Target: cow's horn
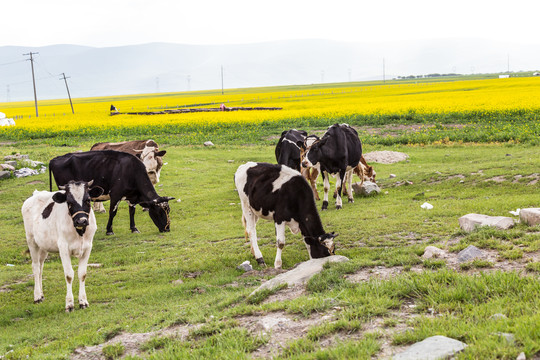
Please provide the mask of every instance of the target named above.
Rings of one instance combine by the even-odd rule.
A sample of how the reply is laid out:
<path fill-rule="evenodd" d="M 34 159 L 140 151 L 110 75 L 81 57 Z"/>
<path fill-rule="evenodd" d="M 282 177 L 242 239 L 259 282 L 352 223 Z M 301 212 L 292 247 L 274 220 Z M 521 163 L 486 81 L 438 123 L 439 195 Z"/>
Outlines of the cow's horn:
<path fill-rule="evenodd" d="M 65 186 L 61 185 L 63 186 L 58 186 L 59 190 L 65 190 Z"/>
<path fill-rule="evenodd" d="M 93 179 L 88 182 L 88 187 L 91 187 L 93 184 L 94 180 Z"/>

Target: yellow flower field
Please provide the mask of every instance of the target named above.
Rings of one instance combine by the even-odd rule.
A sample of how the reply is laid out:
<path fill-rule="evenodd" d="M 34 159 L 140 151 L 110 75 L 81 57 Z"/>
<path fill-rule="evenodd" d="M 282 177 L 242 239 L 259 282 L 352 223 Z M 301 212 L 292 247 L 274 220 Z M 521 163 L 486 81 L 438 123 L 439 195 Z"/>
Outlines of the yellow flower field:
<path fill-rule="evenodd" d="M 71 114 L 68 100 L 55 100 L 39 101 L 39 118 L 35 117 L 34 102 L 0 104 L 3 112 L 9 116 L 23 116 L 17 119 L 17 127 L 35 130 L 63 130 L 92 127 L 106 128 L 179 124 L 254 123 L 286 119 L 325 118 L 330 122 L 357 115 L 381 115 L 410 113 L 423 114 L 440 114 L 474 112 L 478 114 L 509 111 L 535 111 L 540 109 L 540 78 L 519 78 L 432 83 L 402 84 L 394 82 L 388 85 L 368 86 L 356 83 L 332 87 L 325 86 L 226 90 L 223 96 L 220 91 L 120 96 L 97 98 L 74 99 L 75 115 Z M 178 114 L 149 116 L 109 115 L 110 104 L 114 104 L 121 112 L 140 111 L 155 111 L 166 108 L 187 107 L 218 107 L 222 102 L 227 106 L 254 106 L 283 107 L 282 111 L 243 111 Z"/>

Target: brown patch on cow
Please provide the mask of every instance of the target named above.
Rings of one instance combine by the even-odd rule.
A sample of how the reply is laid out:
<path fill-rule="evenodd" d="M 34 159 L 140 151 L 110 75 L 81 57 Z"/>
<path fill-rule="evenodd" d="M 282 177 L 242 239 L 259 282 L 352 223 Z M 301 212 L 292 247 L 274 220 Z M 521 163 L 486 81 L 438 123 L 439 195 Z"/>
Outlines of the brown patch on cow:
<path fill-rule="evenodd" d="M 50 203 L 50 204 L 46 206 L 42 213 L 42 215 L 43 219 L 47 219 L 50 215 L 53 209 L 53 207 L 55 203 L 53 202 Z"/>
<path fill-rule="evenodd" d="M 86 274 L 85 274 L 81 277 L 81 281 L 84 282 L 86 278 Z"/>
<path fill-rule="evenodd" d="M 69 276 L 66 276 L 66 281 L 70 284 L 71 284 L 73 279 Z"/>

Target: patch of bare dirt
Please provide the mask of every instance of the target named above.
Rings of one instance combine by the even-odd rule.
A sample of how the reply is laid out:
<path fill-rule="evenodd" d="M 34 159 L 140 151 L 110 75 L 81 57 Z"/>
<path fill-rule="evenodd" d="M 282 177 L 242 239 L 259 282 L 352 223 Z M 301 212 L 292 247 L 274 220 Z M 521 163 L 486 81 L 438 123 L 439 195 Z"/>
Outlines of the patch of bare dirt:
<path fill-rule="evenodd" d="M 399 152 L 393 151 L 383 150 L 385 151 L 375 151 L 363 154 L 364 157 L 367 162 L 372 162 L 386 164 L 390 164 L 398 162 L 407 160 L 409 157 L 407 154 Z"/>
<path fill-rule="evenodd" d="M 174 338 L 182 341 L 186 339 L 192 329 L 196 329 L 199 325 L 179 325 L 153 332 L 143 333 L 122 333 L 102 344 L 91 346 L 87 346 L 75 349 L 71 358 L 73 360 L 103 360 L 107 358 L 103 355 L 103 348 L 106 346 L 121 343 L 124 347 L 123 357 L 128 356 L 141 356 L 143 353 L 141 346 L 154 337 L 160 336 Z"/>
<path fill-rule="evenodd" d="M 330 321 L 333 317 L 333 313 L 324 315 L 316 314 L 309 317 L 295 316 L 281 312 L 275 312 L 256 316 L 244 316 L 236 318 L 240 325 L 246 328 L 255 336 L 260 335 L 267 336 L 269 341 L 264 345 L 257 349 L 252 355 L 253 358 L 262 358 L 264 359 L 271 358 L 279 354 L 287 345 L 291 341 L 304 337 L 310 328 L 326 321 Z"/>
<path fill-rule="evenodd" d="M 33 180 L 35 181 L 30 181 L 26 183 L 30 185 L 45 184 L 45 182 L 40 180 Z"/>

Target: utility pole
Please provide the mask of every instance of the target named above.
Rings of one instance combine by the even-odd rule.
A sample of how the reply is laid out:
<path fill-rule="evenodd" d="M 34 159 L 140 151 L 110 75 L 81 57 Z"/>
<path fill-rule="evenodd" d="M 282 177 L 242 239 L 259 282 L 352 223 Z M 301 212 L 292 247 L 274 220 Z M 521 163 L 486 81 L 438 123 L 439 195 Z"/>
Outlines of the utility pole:
<path fill-rule="evenodd" d="M 223 66 L 221 66 L 221 81 L 222 95 L 224 94 L 223 78 Z"/>
<path fill-rule="evenodd" d="M 74 115 L 74 111 L 70 94 L 67 82 L 67 78 L 71 78 L 65 76 L 65 73 L 62 73 L 63 79 L 64 80 L 66 87 L 72 111 L 72 112 Z M 58 79 L 61 80 L 63 80 L 62 79 Z"/>
<path fill-rule="evenodd" d="M 33 56 L 31 55 L 38 54 L 40 53 L 35 53 L 31 52 L 27 54 L 23 54 L 23 56 L 30 56 L 31 65 L 33 82 L 33 86 L 35 103 L 36 117 L 38 117 L 38 109 L 37 100 L 36 89 L 34 72 L 33 61 Z"/>
<path fill-rule="evenodd" d="M 385 58 L 383 58 L 383 84 L 385 84 Z"/>

